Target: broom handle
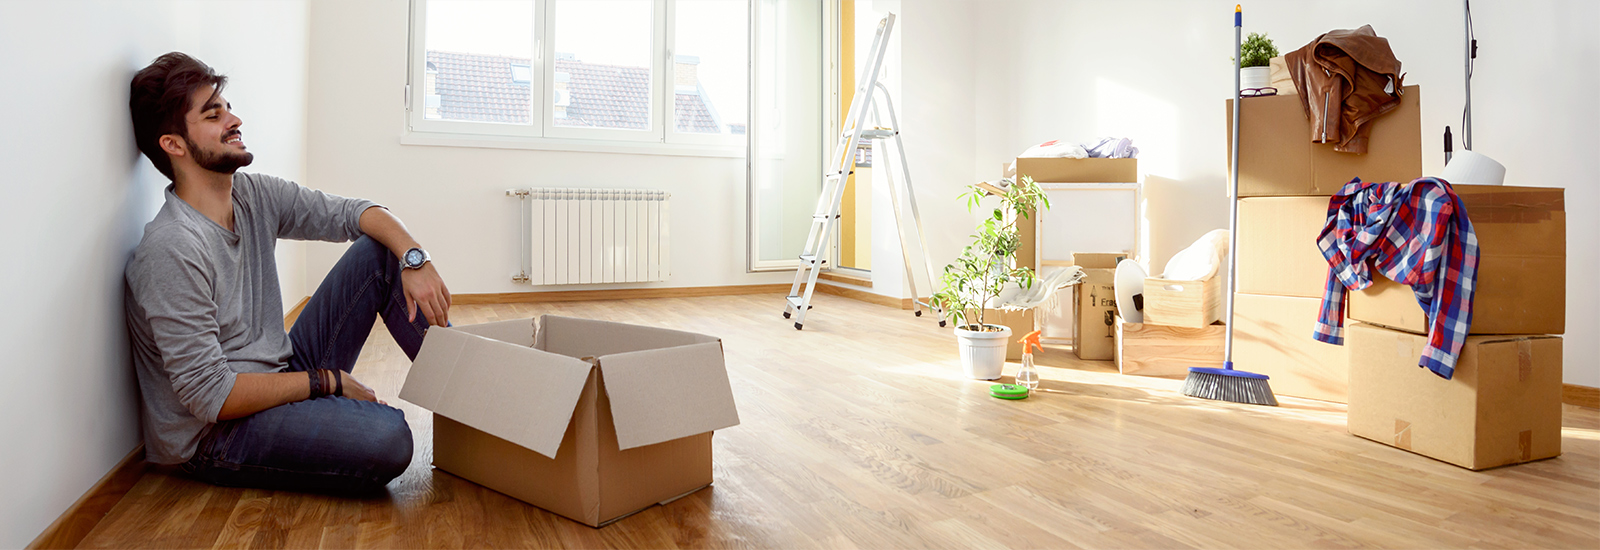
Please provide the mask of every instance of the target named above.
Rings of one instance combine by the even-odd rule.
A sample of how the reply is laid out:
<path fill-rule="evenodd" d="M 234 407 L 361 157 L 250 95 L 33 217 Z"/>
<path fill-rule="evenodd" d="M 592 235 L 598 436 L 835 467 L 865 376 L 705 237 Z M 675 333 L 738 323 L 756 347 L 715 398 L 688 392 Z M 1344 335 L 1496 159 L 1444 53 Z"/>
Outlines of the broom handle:
<path fill-rule="evenodd" d="M 1230 227 L 1228 286 L 1226 301 L 1225 357 L 1224 369 L 1233 370 L 1232 353 L 1234 337 L 1234 297 L 1237 287 L 1236 275 L 1237 257 L 1238 174 L 1241 97 L 1239 90 L 1240 82 L 1242 15 L 1242 7 L 1236 4 L 1234 23 L 1235 35 L 1234 78 L 1234 89 L 1231 160 Z"/>

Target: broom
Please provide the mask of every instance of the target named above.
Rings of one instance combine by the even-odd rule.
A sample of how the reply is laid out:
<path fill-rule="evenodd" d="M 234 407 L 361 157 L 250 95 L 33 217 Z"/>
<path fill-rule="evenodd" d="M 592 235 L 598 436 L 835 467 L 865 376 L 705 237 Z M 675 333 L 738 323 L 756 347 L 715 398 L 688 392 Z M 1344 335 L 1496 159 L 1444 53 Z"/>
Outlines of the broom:
<path fill-rule="evenodd" d="M 1235 35 L 1235 95 L 1233 105 L 1232 150 L 1232 191 L 1230 197 L 1229 291 L 1226 299 L 1227 319 L 1226 328 L 1224 369 L 1193 367 L 1189 369 L 1183 392 L 1186 396 L 1242 403 L 1274 406 L 1278 405 L 1270 386 L 1268 376 L 1234 369 L 1232 358 L 1234 334 L 1234 296 L 1236 291 L 1238 174 L 1240 107 L 1241 97 L 1239 93 L 1241 52 L 1242 10 L 1237 4 L 1234 21 Z"/>

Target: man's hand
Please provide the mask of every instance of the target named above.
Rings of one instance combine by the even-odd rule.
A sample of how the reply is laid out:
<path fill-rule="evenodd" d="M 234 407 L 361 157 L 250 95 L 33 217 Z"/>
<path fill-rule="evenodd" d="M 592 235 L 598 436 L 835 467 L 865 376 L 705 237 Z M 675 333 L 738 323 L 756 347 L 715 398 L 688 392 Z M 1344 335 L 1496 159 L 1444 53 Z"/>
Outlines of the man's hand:
<path fill-rule="evenodd" d="M 419 269 L 406 269 L 402 271 L 403 291 L 407 302 L 408 320 L 414 322 L 419 308 L 432 326 L 444 326 L 448 324 L 448 312 L 451 302 L 451 295 L 431 262 L 427 262 Z"/>
<path fill-rule="evenodd" d="M 431 261 L 416 269 L 403 269 L 401 276 L 403 292 L 407 302 L 408 320 L 414 322 L 417 313 L 420 309 L 432 326 L 444 326 L 448 324 L 448 311 L 451 301 L 451 296 Z M 383 207 L 374 206 L 366 209 L 360 217 L 359 224 L 363 233 L 375 239 L 394 253 L 394 260 L 398 262 L 409 249 L 420 246 L 410 235 L 398 218 Z"/>
<path fill-rule="evenodd" d="M 342 381 L 343 397 L 358 400 L 376 402 L 383 404 L 387 403 L 377 398 L 374 391 L 369 387 L 358 381 L 354 376 L 349 373 L 335 370 L 335 372 L 341 377 Z"/>

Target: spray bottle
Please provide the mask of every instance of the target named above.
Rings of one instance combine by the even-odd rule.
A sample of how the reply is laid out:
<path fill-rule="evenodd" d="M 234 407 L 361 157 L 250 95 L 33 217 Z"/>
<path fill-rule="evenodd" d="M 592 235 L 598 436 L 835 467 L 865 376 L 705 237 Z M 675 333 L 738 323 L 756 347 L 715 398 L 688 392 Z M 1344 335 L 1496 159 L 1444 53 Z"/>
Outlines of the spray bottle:
<path fill-rule="evenodd" d="M 1018 341 L 1024 345 L 1021 368 L 1015 378 L 1015 384 L 1026 387 L 1030 391 L 1036 390 L 1039 384 L 1039 375 L 1034 365 L 1033 350 L 1042 350 L 1039 340 L 1041 334 L 1041 330 L 1035 330 Z"/>

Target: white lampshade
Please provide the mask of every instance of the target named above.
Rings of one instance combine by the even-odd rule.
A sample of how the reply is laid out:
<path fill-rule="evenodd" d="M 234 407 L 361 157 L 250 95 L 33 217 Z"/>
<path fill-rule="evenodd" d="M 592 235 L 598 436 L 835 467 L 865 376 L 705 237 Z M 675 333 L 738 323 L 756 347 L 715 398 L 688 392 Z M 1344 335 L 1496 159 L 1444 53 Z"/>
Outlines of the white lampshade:
<path fill-rule="evenodd" d="M 1450 161 L 1440 174 L 1440 178 L 1453 185 L 1465 184 L 1480 185 L 1503 185 L 1505 174 L 1505 167 L 1496 161 L 1484 155 L 1469 150 L 1465 150 L 1454 153 Z"/>

